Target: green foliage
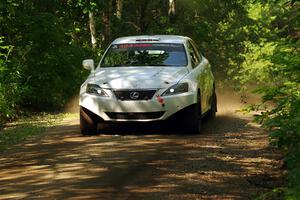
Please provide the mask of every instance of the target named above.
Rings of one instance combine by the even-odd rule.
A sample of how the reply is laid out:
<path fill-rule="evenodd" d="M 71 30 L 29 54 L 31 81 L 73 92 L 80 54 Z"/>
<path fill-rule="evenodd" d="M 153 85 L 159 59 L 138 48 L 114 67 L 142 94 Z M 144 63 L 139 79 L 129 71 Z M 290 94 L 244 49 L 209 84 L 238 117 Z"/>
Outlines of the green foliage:
<path fill-rule="evenodd" d="M 18 85 L 16 84 L 18 80 L 19 76 L 18 72 L 14 75 L 9 69 L 9 54 L 10 54 L 13 47 L 9 45 L 4 45 L 4 38 L 0 36 L 0 122 L 1 124 L 1 120 L 13 117 L 15 112 L 15 109 L 18 102 L 19 98 L 18 94 L 16 92 L 18 89 Z"/>
<path fill-rule="evenodd" d="M 299 49 L 292 52 L 285 51 L 293 47 L 295 43 L 289 44 L 288 42 L 284 45 L 280 45 L 274 54 L 272 59 L 277 76 L 273 77 L 276 81 L 273 86 L 268 86 L 259 90 L 263 95 L 263 104 L 271 102 L 274 105 L 263 111 L 259 119 L 263 121 L 263 125 L 269 130 L 271 144 L 282 150 L 286 156 L 285 160 L 290 171 L 290 175 L 289 177 L 291 189 L 289 191 L 289 195 L 294 198 L 299 196 L 300 172 L 300 82 L 299 76 L 300 72 L 298 59 L 299 59 Z M 281 59 L 277 59 L 279 55 Z"/>
<path fill-rule="evenodd" d="M 10 49 L 9 56 L 7 55 L 10 46 L 2 46 L 3 52 L 1 56 L 0 92 L 1 104 L 1 113 L 0 118 L 1 120 L 12 118 L 24 110 L 57 110 L 63 107 L 67 100 L 78 91 L 79 86 L 84 78 L 84 73 L 81 67 L 81 61 L 89 55 L 93 55 L 91 49 L 86 47 L 85 42 L 77 42 L 81 36 L 77 35 L 76 23 L 64 16 L 74 17 L 74 13 L 79 13 L 75 8 L 73 13 L 68 14 L 67 9 L 71 7 L 66 2 L 54 1 L 40 2 L 20 1 L 17 0 L 1 2 L 2 9 L 1 10 L 1 34 L 5 36 L 5 42 L 14 46 Z"/>
<path fill-rule="evenodd" d="M 284 153 L 286 162 L 289 170 L 289 184 L 285 194 L 287 199 L 297 199 L 300 195 L 300 103 L 300 52 L 299 29 L 299 12 L 300 3 L 295 1 L 280 0 L 282 1 L 268 1 L 264 3 L 256 1 L 248 7 L 250 17 L 258 23 L 249 28 L 255 30 L 260 39 L 256 42 L 250 41 L 243 42 L 248 50 L 244 55 L 244 61 L 240 68 L 231 70 L 235 75 L 235 80 L 237 80 L 242 84 L 256 82 L 261 87 L 256 91 L 262 94 L 262 104 L 254 106 L 252 106 L 252 110 L 261 111 L 261 115 L 257 116 L 257 121 L 262 122 L 264 127 L 268 129 L 270 133 L 270 142 Z"/>

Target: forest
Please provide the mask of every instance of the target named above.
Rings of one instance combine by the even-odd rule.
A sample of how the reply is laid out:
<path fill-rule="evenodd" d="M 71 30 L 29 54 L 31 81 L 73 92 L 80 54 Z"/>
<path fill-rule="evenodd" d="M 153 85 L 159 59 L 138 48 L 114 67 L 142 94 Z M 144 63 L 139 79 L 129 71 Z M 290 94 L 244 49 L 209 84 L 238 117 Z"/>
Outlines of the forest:
<path fill-rule="evenodd" d="M 98 62 L 103 52 L 109 43 L 116 38 L 122 36 L 150 34 L 168 34 L 189 36 L 197 43 L 203 53 L 210 61 L 218 81 L 223 84 L 230 83 L 235 85 L 235 89 L 241 92 L 241 96 L 250 92 L 255 92 L 263 95 L 260 103 L 246 107 L 245 111 L 254 111 L 261 113 L 254 117 L 268 131 L 271 144 L 282 151 L 288 171 L 288 183 L 284 190 L 286 199 L 295 199 L 300 196 L 300 40 L 299 13 L 300 4 L 299 0 L 236 0 L 230 1 L 212 0 L 81 0 L 1 0 L 0 6 L 0 125 L 33 112 L 46 112 L 59 111 L 63 108 L 70 98 L 77 94 L 81 83 L 89 73 L 81 67 L 82 59 L 92 58 Z"/>

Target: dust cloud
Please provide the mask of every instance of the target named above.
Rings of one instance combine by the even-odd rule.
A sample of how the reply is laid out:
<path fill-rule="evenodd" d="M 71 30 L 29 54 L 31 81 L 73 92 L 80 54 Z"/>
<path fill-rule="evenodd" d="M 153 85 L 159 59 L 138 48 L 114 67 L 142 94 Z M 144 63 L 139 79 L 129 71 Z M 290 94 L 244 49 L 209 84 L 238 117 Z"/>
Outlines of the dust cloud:
<path fill-rule="evenodd" d="M 216 88 L 216 90 L 218 101 L 218 114 L 220 115 L 232 114 L 239 111 L 248 105 L 254 104 L 258 104 L 261 100 L 261 96 L 252 92 L 255 88 L 254 86 L 250 87 L 249 86 L 249 90 L 244 92 L 243 94 L 239 92 L 235 91 L 233 86 L 220 86 Z"/>
<path fill-rule="evenodd" d="M 70 99 L 66 105 L 63 111 L 65 113 L 79 113 L 79 95 L 75 95 L 71 98 Z"/>

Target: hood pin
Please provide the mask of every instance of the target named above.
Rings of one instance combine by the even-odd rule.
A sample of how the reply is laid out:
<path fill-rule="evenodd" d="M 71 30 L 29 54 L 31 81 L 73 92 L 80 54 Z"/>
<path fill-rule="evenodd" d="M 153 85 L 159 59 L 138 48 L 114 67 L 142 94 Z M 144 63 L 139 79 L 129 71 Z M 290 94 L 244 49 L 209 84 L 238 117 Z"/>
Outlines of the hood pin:
<path fill-rule="evenodd" d="M 163 108 L 165 105 L 164 100 L 161 96 L 157 95 L 156 98 L 157 96 L 157 100 L 161 105 Z"/>

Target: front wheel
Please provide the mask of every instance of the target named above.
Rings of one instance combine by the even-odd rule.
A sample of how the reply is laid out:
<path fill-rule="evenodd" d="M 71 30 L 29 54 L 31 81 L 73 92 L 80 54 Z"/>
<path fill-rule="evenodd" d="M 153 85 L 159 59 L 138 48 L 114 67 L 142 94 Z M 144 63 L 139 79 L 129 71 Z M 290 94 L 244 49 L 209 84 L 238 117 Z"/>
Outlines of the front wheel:
<path fill-rule="evenodd" d="M 215 91 L 214 91 L 212 96 L 211 99 L 211 108 L 208 113 L 208 119 L 214 119 L 216 117 L 217 107 L 217 97 Z"/>
<path fill-rule="evenodd" d="M 81 134 L 84 135 L 95 135 L 97 132 L 97 116 L 93 113 L 82 107 L 80 107 L 80 126 Z"/>
<path fill-rule="evenodd" d="M 186 112 L 184 116 L 183 117 L 183 128 L 186 133 L 191 134 L 196 134 L 200 133 L 201 129 L 201 105 L 199 101 L 198 103 L 191 106 L 186 109 Z"/>

